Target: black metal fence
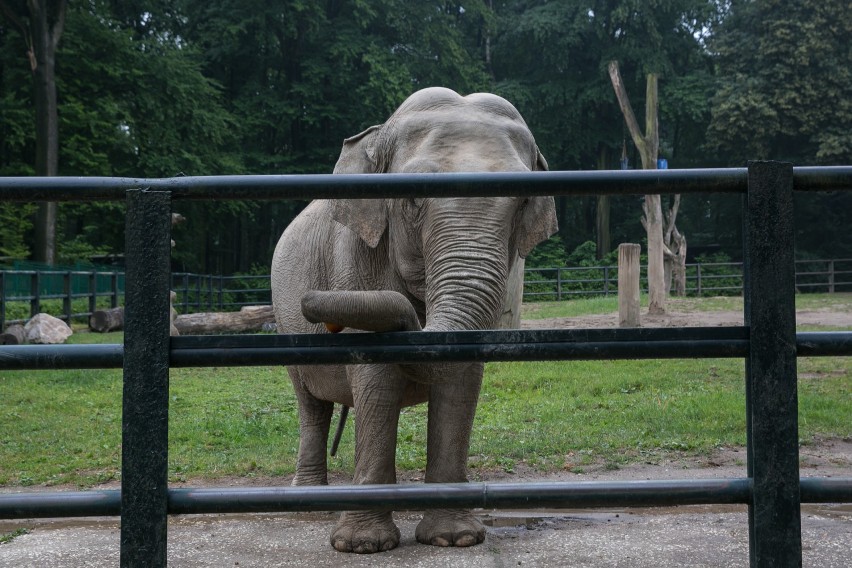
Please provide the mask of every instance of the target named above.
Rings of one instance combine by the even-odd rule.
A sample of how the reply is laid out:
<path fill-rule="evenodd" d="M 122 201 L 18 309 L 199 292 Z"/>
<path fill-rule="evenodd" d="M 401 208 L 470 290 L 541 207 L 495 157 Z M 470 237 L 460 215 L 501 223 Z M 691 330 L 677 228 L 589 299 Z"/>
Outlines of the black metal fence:
<path fill-rule="evenodd" d="M 558 301 L 591 296 L 607 296 L 617 294 L 618 266 L 591 266 L 586 267 L 530 268 L 525 270 L 524 301 Z M 706 262 L 686 264 L 686 296 L 740 295 L 743 291 L 743 262 Z M 818 292 L 829 293 L 852 292 L 852 259 L 832 259 L 828 260 L 795 260 L 795 271 L 796 291 L 804 293 Z M 640 281 L 643 290 L 647 291 L 647 275 L 643 274 Z"/>
<path fill-rule="evenodd" d="M 852 186 L 852 167 L 794 169 L 788 164 L 755 161 L 747 169 L 422 175 L 366 176 L 249 176 L 161 179 L 76 178 L 0 178 L 0 198 L 20 201 L 127 199 L 127 273 L 125 345 L 0 346 L 0 369 L 124 367 L 121 491 L 0 494 L 0 518 L 60 516 L 121 515 L 121 566 L 166 566 L 167 514 L 183 513 L 369 509 L 584 507 L 721 503 L 748 504 L 750 565 L 764 567 L 801 566 L 801 502 L 852 502 L 852 478 L 799 478 L 796 356 L 852 355 L 852 333 L 795 333 L 792 191 L 847 190 Z M 169 338 L 168 304 L 171 200 L 189 199 L 374 198 L 388 196 L 587 195 L 714 192 L 744 194 L 745 326 L 724 328 L 696 328 L 395 333 L 383 334 L 184 337 Z M 653 481 L 523 484 L 470 484 L 229 489 L 169 489 L 167 479 L 169 366 L 244 366 L 278 364 L 335 363 L 673 358 L 734 357 L 746 360 L 747 477 L 706 481 Z"/>
<path fill-rule="evenodd" d="M 20 270 L 0 270 L 0 330 L 8 323 L 22 323 L 26 318 L 8 318 L 7 306 L 12 302 L 29 303 L 27 314 L 31 317 L 42 311 L 42 300 L 58 300 L 62 303 L 60 317 L 66 321 L 88 318 L 96 307 L 115 307 L 123 302 L 125 276 L 123 272 Z M 271 304 L 270 275 L 245 275 L 225 276 L 178 272 L 171 275 L 171 290 L 176 293 L 175 307 L 184 314 L 206 311 L 231 311 L 247 305 L 266 305 Z M 560 301 L 584 297 L 617 295 L 618 266 L 592 266 L 582 267 L 530 268 L 525 270 L 524 301 Z M 686 292 L 688 296 L 741 295 L 743 290 L 743 262 L 706 262 L 686 264 Z M 852 292 L 852 259 L 831 259 L 827 260 L 796 260 L 796 291 L 804 293 L 816 292 L 831 293 Z M 647 277 L 643 275 L 640 284 L 647 292 Z"/>

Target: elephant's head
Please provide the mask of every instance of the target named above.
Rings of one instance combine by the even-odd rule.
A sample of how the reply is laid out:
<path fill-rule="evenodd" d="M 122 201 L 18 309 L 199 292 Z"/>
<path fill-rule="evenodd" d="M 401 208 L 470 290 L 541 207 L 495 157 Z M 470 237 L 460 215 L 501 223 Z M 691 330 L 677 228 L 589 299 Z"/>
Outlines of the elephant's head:
<path fill-rule="evenodd" d="M 410 296 L 426 305 L 426 329 L 445 330 L 483 329 L 493 327 L 500 314 L 509 270 L 517 257 L 525 257 L 536 244 L 548 238 L 557 228 L 553 197 L 500 197 L 492 198 L 450 198 L 359 200 L 336 200 L 333 205 L 334 219 L 350 228 L 372 248 L 387 234 L 390 259 Z M 517 172 L 548 169 L 530 131 L 518 111 L 507 101 L 492 94 L 475 94 L 463 97 L 448 89 L 430 87 L 409 97 L 384 125 L 372 127 L 346 141 L 334 171 L 341 174 L 366 173 Z"/>

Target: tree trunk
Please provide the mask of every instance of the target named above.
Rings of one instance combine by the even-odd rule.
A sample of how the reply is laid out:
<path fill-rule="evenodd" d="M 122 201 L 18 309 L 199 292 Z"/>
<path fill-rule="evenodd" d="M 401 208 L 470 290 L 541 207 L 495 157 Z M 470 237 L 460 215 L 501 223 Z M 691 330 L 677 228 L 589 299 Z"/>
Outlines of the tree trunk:
<path fill-rule="evenodd" d="M 28 47 L 27 55 L 33 76 L 35 108 L 36 143 L 35 172 L 38 176 L 57 176 L 59 155 L 57 98 L 55 74 L 55 56 L 57 47 L 63 31 L 68 0 L 27 0 L 25 10 L 22 6 L 16 10 L 6 2 L 0 2 L 0 7 L 9 20 L 18 28 Z M 53 265 L 56 259 L 56 202 L 40 203 L 35 218 L 35 244 L 33 254 L 35 260 Z"/>
<path fill-rule="evenodd" d="M 0 345 L 22 345 L 26 342 L 25 338 L 24 327 L 19 324 L 13 324 L 8 326 L 4 333 L 0 334 Z"/>
<path fill-rule="evenodd" d="M 596 258 L 600 259 L 610 252 L 611 246 L 610 217 L 610 195 L 599 195 L 597 198 L 595 231 L 596 237 Z M 599 157 L 598 169 L 602 170 L 607 169 L 607 156 L 606 147 L 602 145 Z"/>
<path fill-rule="evenodd" d="M 659 145 L 657 105 L 658 101 L 657 74 L 648 73 L 646 80 L 646 97 L 645 134 L 640 131 L 621 77 L 617 61 L 611 61 L 609 65 L 609 75 L 628 129 L 641 157 L 643 169 L 656 169 L 656 165 Z M 666 300 L 663 231 L 663 219 L 660 195 L 646 195 L 643 207 L 643 216 L 642 223 L 647 233 L 649 308 L 649 314 L 664 314 L 666 309 Z"/>
<path fill-rule="evenodd" d="M 680 203 L 680 195 L 675 195 L 671 205 L 666 213 L 666 224 L 664 240 L 665 266 L 667 289 L 671 289 L 672 280 L 674 284 L 674 294 L 681 297 L 686 295 L 686 265 L 687 246 L 686 237 L 679 232 L 676 226 L 676 220 Z"/>
<path fill-rule="evenodd" d="M 99 310 L 92 313 L 89 318 L 89 328 L 93 331 L 103 333 L 114 331 L 122 330 L 124 323 L 124 307 L 117 307 L 106 310 Z"/>
<path fill-rule="evenodd" d="M 263 324 L 275 322 L 272 306 L 245 306 L 238 312 L 201 313 L 178 315 L 173 323 L 181 335 L 193 335 L 223 333 L 257 332 L 262 330 Z"/>

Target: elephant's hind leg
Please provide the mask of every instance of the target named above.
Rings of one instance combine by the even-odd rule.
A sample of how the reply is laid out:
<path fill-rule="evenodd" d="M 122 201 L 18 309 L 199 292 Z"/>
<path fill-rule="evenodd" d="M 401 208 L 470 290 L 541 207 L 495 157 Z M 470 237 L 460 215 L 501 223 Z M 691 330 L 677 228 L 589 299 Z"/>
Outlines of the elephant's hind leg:
<path fill-rule="evenodd" d="M 289 372 L 293 383 L 299 406 L 300 438 L 296 472 L 292 485 L 327 485 L 327 443 L 333 409 L 333 403 L 315 398 L 302 387 L 298 368 L 289 368 Z"/>

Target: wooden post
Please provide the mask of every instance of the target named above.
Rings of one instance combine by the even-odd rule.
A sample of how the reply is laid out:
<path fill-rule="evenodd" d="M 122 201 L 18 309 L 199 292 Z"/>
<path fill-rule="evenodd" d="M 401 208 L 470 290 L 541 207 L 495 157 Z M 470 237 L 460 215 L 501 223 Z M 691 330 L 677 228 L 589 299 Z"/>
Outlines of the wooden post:
<path fill-rule="evenodd" d="M 640 285 L 640 244 L 621 243 L 618 248 L 618 293 L 619 327 L 640 327 Z"/>

